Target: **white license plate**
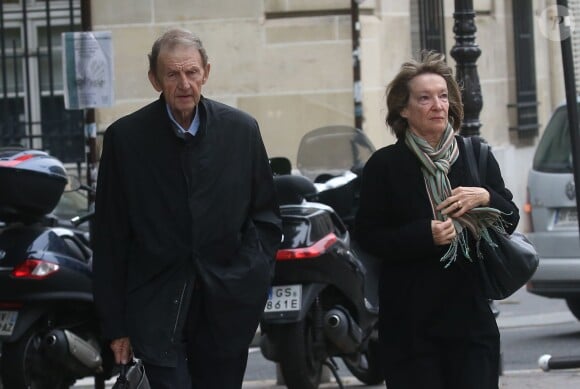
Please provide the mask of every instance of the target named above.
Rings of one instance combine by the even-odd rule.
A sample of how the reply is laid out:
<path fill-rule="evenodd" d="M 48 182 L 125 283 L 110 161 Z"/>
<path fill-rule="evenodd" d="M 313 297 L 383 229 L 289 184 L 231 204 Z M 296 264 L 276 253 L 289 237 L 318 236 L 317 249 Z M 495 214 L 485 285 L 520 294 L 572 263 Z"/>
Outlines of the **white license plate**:
<path fill-rule="evenodd" d="M 577 227 L 578 220 L 577 209 L 575 208 L 561 208 L 557 210 L 555 221 L 555 226 L 560 227 Z"/>
<path fill-rule="evenodd" d="M 298 311 L 301 307 L 301 299 L 302 285 L 298 284 L 299 285 L 290 285 L 272 286 L 270 289 L 264 312 Z"/>
<path fill-rule="evenodd" d="M 18 311 L 6 311 L 0 310 L 0 336 L 11 336 L 14 330 L 16 323 L 18 315 Z"/>

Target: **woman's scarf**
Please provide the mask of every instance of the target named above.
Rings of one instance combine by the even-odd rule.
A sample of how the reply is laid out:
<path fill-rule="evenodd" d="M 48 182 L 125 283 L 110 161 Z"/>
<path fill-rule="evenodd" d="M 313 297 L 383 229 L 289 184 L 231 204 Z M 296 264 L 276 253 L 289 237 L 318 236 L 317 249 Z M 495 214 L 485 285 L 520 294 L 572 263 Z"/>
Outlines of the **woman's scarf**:
<path fill-rule="evenodd" d="M 447 175 L 451 166 L 457 159 L 459 155 L 459 151 L 453 128 L 448 124 L 436 148 L 432 147 L 426 140 L 407 130 L 405 140 L 406 144 L 421 162 L 421 168 L 434 217 L 438 220 L 444 221 L 448 216 L 436 210 L 437 205 L 451 195 L 451 185 Z M 490 228 L 501 232 L 505 231 L 500 211 L 490 207 L 477 207 L 470 210 L 459 217 L 452 219 L 457 234 L 446 253 L 441 257 L 441 262 L 446 262 L 445 267 L 447 267 L 457 259 L 457 250 L 461 249 L 466 259 L 471 259 L 466 231 L 469 230 L 477 243 L 477 249 L 481 238 L 485 239 L 491 246 L 496 246 L 491 237 L 488 230 Z"/>

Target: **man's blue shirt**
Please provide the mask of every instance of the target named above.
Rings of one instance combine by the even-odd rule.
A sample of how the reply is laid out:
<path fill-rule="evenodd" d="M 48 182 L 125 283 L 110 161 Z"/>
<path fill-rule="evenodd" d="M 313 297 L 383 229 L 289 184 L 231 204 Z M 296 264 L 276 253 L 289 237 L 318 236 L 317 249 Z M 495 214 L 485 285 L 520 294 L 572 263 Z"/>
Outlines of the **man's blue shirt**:
<path fill-rule="evenodd" d="M 178 130 L 179 129 L 183 134 L 187 132 L 189 132 L 194 137 L 197 133 L 199 128 L 200 122 L 198 111 L 197 107 L 196 106 L 195 113 L 195 114 L 191 124 L 188 129 L 184 129 L 176 120 L 172 113 L 170 108 L 168 104 L 166 104 L 166 108 L 169 116 L 171 120 Z"/>

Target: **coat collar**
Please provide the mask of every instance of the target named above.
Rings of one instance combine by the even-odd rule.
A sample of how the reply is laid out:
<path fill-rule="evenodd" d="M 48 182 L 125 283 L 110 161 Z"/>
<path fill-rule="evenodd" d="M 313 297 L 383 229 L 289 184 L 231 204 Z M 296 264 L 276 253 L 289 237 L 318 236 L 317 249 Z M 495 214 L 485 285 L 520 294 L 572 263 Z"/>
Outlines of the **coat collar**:
<path fill-rule="evenodd" d="M 199 128 L 195 138 L 198 139 L 205 137 L 207 130 L 208 115 L 207 114 L 207 101 L 202 95 L 200 100 L 196 107 L 198 111 L 200 122 Z M 161 110 L 163 110 L 159 114 L 165 119 L 166 127 L 169 127 L 174 134 L 180 139 L 184 139 L 185 135 L 178 130 L 173 124 L 167 112 L 166 105 L 167 103 L 163 95 L 164 94 L 160 94 L 158 101 Z"/>

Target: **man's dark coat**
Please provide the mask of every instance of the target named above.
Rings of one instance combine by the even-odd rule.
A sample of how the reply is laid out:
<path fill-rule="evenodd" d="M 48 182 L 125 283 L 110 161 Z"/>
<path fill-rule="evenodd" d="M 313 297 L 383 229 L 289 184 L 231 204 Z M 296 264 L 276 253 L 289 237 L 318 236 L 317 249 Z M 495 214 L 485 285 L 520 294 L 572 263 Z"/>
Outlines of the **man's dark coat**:
<path fill-rule="evenodd" d="M 267 290 L 273 273 L 274 257 L 281 238 L 281 224 L 268 160 L 256 120 L 243 112 L 203 97 L 197 107 L 201 121 L 198 134 L 188 141 L 178 136 L 170 121 L 162 95 L 159 100 L 113 123 L 105 133 L 97 186 L 95 230 L 94 283 L 95 300 L 106 340 L 129 336 L 136 355 L 149 363 L 174 367 L 176 360 L 174 345 L 180 341 L 192 293 L 202 293 L 208 321 L 214 330 L 216 354 L 237 355 L 251 342 L 266 300 Z"/>

